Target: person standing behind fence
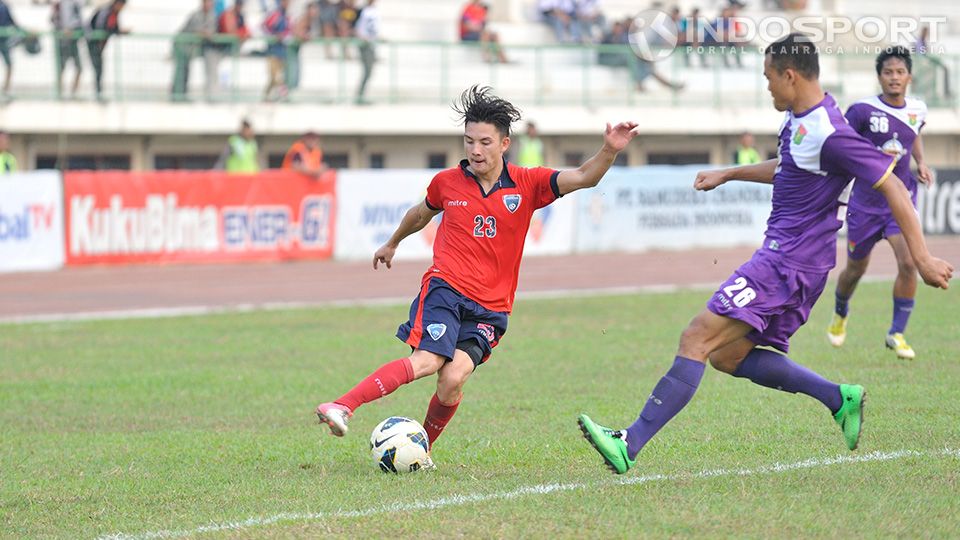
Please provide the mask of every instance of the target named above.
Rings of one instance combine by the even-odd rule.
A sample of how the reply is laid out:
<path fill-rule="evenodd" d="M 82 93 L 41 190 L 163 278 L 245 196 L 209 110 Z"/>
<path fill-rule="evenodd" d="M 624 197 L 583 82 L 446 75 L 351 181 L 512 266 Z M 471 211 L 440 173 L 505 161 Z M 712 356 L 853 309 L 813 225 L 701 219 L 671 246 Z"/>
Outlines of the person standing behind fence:
<path fill-rule="evenodd" d="M 311 1 L 306 7 L 303 13 L 294 21 L 292 29 L 292 38 L 289 44 L 286 73 L 286 84 L 290 92 L 299 86 L 301 73 L 300 50 L 303 44 L 314 38 L 319 32 L 315 30 L 319 23 L 319 7 L 317 3 Z"/>
<path fill-rule="evenodd" d="M 366 6 L 361 11 L 356 24 L 356 35 L 360 42 L 358 48 L 363 69 L 363 73 L 357 93 L 356 104 L 369 104 L 364 95 L 376 60 L 376 44 L 379 34 L 379 16 L 374 0 L 369 0 Z"/>
<path fill-rule="evenodd" d="M 222 12 L 217 19 L 217 27 L 218 41 L 210 46 L 210 55 L 216 55 L 212 62 L 218 65 L 224 56 L 234 56 L 238 54 L 241 46 L 250 36 L 250 32 L 246 24 L 243 12 L 244 6 L 244 0 L 235 0 L 232 6 Z"/>
<path fill-rule="evenodd" d="M 82 71 L 79 49 L 79 43 L 83 36 L 83 23 L 81 11 L 81 4 L 79 0 L 60 0 L 54 3 L 51 19 L 56 35 L 57 45 L 55 49 L 57 76 L 56 97 L 60 98 L 63 94 L 62 79 L 67 60 L 72 60 L 75 67 L 75 75 L 71 89 L 71 98 L 75 98 L 78 88 Z"/>
<path fill-rule="evenodd" d="M 745 132 L 741 135 L 739 145 L 735 154 L 735 165 L 750 165 L 760 163 L 762 160 L 760 155 L 755 146 L 754 136 L 750 133 Z"/>
<path fill-rule="evenodd" d="M 240 133 L 229 136 L 228 143 L 222 152 L 214 168 L 232 174 L 254 174 L 260 171 L 259 152 L 258 146 L 251 123 L 246 119 L 241 122 Z"/>
<path fill-rule="evenodd" d="M 18 164 L 16 158 L 8 151 L 9 143 L 9 136 L 6 131 L 0 130 L 0 174 L 5 174 L 17 172 L 18 168 Z"/>
<path fill-rule="evenodd" d="M 528 122 L 526 126 L 525 134 L 519 137 L 519 150 L 516 162 L 520 167 L 539 167 L 544 165 L 544 148 L 543 143 L 539 136 L 536 126 L 533 122 Z"/>
<path fill-rule="evenodd" d="M 277 9 L 270 13 L 263 23 L 263 28 L 269 40 L 266 53 L 268 64 L 268 84 L 264 93 L 264 100 L 268 101 L 286 98 L 288 91 L 285 81 L 285 73 L 288 54 L 286 41 L 290 35 L 291 26 L 288 14 L 289 0 L 278 0 Z"/>
<path fill-rule="evenodd" d="M 126 4 L 126 0 L 113 0 L 109 5 L 102 7 L 95 12 L 90 23 L 91 34 L 87 40 L 88 50 L 95 75 L 95 91 L 97 100 L 102 101 L 103 52 L 107 41 L 111 35 L 129 33 L 129 30 L 119 30 L 119 15 Z"/>
<path fill-rule="evenodd" d="M 217 84 L 217 68 L 220 54 L 210 51 L 210 40 L 217 31 L 217 21 L 213 8 L 213 0 L 202 0 L 201 8 L 190 16 L 178 34 L 174 37 L 173 48 L 173 53 L 175 65 L 172 86 L 172 100 L 177 101 L 185 101 L 187 93 L 191 60 L 199 55 L 204 55 L 206 76 L 205 85 L 205 92 L 207 99 L 211 97 Z"/>
<path fill-rule="evenodd" d="M 323 161 L 323 154 L 319 136 L 316 132 L 308 131 L 288 149 L 281 166 L 282 169 L 296 171 L 318 180 L 327 169 Z"/>
<path fill-rule="evenodd" d="M 7 68 L 4 80 L 3 91 L 3 95 L 6 99 L 9 95 L 10 86 L 12 75 L 12 62 L 10 50 L 24 33 L 19 27 L 13 19 L 11 11 L 5 1 L 0 0 L 0 53 Z"/>

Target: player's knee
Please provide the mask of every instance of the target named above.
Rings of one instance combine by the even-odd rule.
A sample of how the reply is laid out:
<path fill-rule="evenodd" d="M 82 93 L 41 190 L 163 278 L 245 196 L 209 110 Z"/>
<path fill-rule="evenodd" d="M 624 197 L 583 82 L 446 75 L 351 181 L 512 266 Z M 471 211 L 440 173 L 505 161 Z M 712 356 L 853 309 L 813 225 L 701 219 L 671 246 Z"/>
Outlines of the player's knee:
<path fill-rule="evenodd" d="M 903 276 L 910 277 L 914 277 L 918 271 L 912 257 L 904 257 L 898 260 L 898 272 Z"/>
<path fill-rule="evenodd" d="M 445 368 L 440 371 L 437 384 L 437 393 L 438 397 L 442 403 L 448 405 L 458 402 L 464 386 L 471 372 L 460 369 L 449 369 L 454 366 L 448 364 Z"/>
<path fill-rule="evenodd" d="M 709 328 L 699 315 L 690 322 L 681 335 L 679 351 L 681 356 L 692 358 L 701 359 L 705 358 L 711 352 L 711 348 L 708 343 L 709 332 Z"/>
<path fill-rule="evenodd" d="M 434 374 L 444 365 L 445 358 L 429 351 L 418 349 L 409 356 L 414 374 L 414 379 L 418 379 L 422 377 Z"/>
<path fill-rule="evenodd" d="M 729 374 L 733 374 L 736 370 L 743 358 L 738 358 L 728 354 L 723 354 L 718 352 L 710 353 L 709 360 L 712 367 L 718 371 Z"/>

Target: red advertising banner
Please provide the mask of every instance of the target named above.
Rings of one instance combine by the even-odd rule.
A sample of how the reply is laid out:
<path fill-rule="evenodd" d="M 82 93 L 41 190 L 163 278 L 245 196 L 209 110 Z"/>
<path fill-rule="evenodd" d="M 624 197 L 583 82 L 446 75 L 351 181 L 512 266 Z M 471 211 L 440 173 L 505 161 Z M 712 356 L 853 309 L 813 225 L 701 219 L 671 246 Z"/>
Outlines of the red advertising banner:
<path fill-rule="evenodd" d="M 156 262 L 223 262 L 249 260 L 321 259 L 332 257 L 335 217 L 335 171 L 330 171 L 319 181 L 290 171 L 267 171 L 254 175 L 231 175 L 218 171 L 131 172 L 108 171 L 64 172 L 66 239 L 66 261 L 69 265 Z"/>

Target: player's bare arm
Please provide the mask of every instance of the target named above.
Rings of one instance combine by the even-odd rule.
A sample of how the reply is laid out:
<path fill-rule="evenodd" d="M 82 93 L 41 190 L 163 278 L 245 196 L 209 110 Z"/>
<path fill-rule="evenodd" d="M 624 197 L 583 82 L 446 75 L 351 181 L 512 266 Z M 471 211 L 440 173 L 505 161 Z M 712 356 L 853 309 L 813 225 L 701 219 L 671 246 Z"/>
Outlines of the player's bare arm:
<path fill-rule="evenodd" d="M 614 126 L 607 124 L 604 136 L 604 143 L 600 151 L 576 169 L 561 171 L 556 179 L 560 195 L 565 195 L 574 191 L 585 188 L 595 187 L 613 163 L 616 157 L 637 134 L 636 128 L 638 124 L 634 122 L 621 122 Z"/>
<path fill-rule="evenodd" d="M 734 180 L 772 184 L 778 161 L 776 158 L 756 164 L 704 171 L 699 171 L 694 183 L 694 189 L 702 191 L 709 191 L 729 181 Z"/>
<path fill-rule="evenodd" d="M 408 236 L 421 230 L 441 211 L 432 209 L 427 206 L 425 201 L 421 201 L 419 204 L 412 207 L 407 211 L 397 228 L 389 240 L 375 252 L 373 259 L 373 267 L 377 270 L 379 262 L 385 264 L 388 269 L 392 267 L 392 259 L 401 241 Z"/>
<path fill-rule="evenodd" d="M 919 181 L 928 186 L 932 186 L 934 179 L 933 174 L 929 167 L 925 164 L 922 137 L 918 132 L 912 147 L 912 156 L 917 164 L 918 172 L 917 177 Z"/>
<path fill-rule="evenodd" d="M 925 283 L 931 286 L 944 289 L 948 288 L 954 267 L 947 262 L 932 256 L 927 249 L 919 220 L 915 211 L 909 194 L 902 182 L 896 175 L 890 173 L 885 180 L 881 180 L 875 188 L 882 193 L 888 203 L 894 218 L 900 228 L 915 263 Z"/>

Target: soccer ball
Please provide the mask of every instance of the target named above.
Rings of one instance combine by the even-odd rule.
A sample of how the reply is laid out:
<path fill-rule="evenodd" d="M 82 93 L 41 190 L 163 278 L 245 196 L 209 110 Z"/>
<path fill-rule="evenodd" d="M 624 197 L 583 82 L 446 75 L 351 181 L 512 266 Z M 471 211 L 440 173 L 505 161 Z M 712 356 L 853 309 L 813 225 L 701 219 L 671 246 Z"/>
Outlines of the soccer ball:
<path fill-rule="evenodd" d="M 426 432 L 420 423 L 409 418 L 397 416 L 392 416 L 382 421 L 372 432 L 370 442 L 371 455 L 375 464 L 385 473 L 404 473 L 417 471 L 423 467 L 427 459 L 429 446 Z"/>

